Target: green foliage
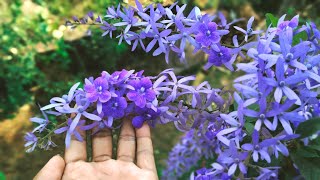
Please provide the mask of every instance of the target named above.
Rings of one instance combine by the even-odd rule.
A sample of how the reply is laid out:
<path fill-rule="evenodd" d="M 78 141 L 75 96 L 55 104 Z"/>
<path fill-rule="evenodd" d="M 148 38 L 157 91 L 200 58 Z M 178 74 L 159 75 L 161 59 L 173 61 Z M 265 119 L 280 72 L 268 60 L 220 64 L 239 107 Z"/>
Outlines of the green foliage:
<path fill-rule="evenodd" d="M 41 81 L 42 74 L 36 66 L 35 55 L 36 57 L 37 51 L 36 46 L 41 43 L 45 46 L 47 46 L 49 42 L 53 45 L 60 46 L 56 42 L 52 42 L 53 38 L 52 36 L 44 35 L 42 34 L 48 34 L 48 26 L 46 21 L 41 14 L 27 15 L 22 12 L 22 1 L 16 1 L 16 3 L 10 5 L 7 11 L 10 16 L 6 20 L 6 21 L 0 24 L 0 34 L 3 34 L 0 39 L 1 48 L 0 49 L 0 80 L 1 84 L 0 97 L 0 112 L 4 114 L 0 116 L 2 118 L 7 116 L 18 107 L 32 99 L 31 92 L 31 88 L 39 81 Z"/>
<path fill-rule="evenodd" d="M 320 179 L 320 168 L 319 164 L 320 160 L 320 153 L 319 149 L 308 146 L 304 146 L 302 147 L 301 147 L 295 151 L 290 153 L 290 156 L 293 161 L 297 166 L 298 167 L 301 174 L 305 179 L 312 180 L 316 180 Z"/>
<path fill-rule="evenodd" d="M 6 178 L 3 172 L 0 171 L 0 180 L 5 180 Z"/>
<path fill-rule="evenodd" d="M 271 24 L 271 27 L 277 27 L 277 25 L 279 18 L 275 17 L 273 14 L 269 13 L 268 13 L 264 16 L 266 16 L 266 25 L 268 28 Z"/>
<path fill-rule="evenodd" d="M 300 134 L 300 138 L 303 138 L 311 136 L 317 132 L 318 131 L 320 131 L 320 118 L 312 118 L 314 119 L 310 119 L 299 124 L 298 128 L 297 126 L 296 134 Z"/>
<path fill-rule="evenodd" d="M 64 40 L 63 33 L 64 25 L 64 17 L 70 17 L 73 15 L 82 15 L 89 11 L 89 9 L 95 10 L 119 2 L 111 1 L 87 1 L 83 3 L 76 3 L 78 8 L 74 9 L 75 2 L 69 1 L 43 1 L 39 0 L 34 4 L 18 0 L 12 3 L 6 1 L 0 2 L 0 15 L 4 17 L 5 21 L 0 22 L 0 58 L 0 119 L 12 117 L 17 108 L 24 104 L 33 101 L 42 105 L 46 104 L 50 97 L 63 94 L 74 82 L 82 80 L 86 76 L 94 75 L 101 70 L 110 69 L 115 68 L 115 64 L 117 59 L 128 50 L 127 46 L 123 44 L 119 46 L 114 40 L 106 40 L 100 37 L 101 32 L 95 31 L 92 33 L 98 38 L 85 38 L 70 42 Z M 28 11 L 29 6 L 37 10 L 30 12 Z"/>
<path fill-rule="evenodd" d="M 246 122 L 244 126 L 246 130 L 247 131 L 249 136 L 252 135 L 254 128 L 254 124 L 250 123 L 251 122 Z"/>
<path fill-rule="evenodd" d="M 302 32 L 301 32 L 297 34 L 293 37 L 293 43 L 292 41 L 293 45 L 295 45 L 301 42 L 302 41 L 304 41 L 308 39 L 308 36 L 306 32 L 304 31 Z"/>

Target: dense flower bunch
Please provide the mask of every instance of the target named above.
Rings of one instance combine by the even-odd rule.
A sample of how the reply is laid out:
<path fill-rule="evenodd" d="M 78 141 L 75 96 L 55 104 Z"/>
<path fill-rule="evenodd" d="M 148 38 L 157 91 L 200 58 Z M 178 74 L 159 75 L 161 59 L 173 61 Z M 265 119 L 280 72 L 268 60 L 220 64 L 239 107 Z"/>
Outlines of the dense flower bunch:
<path fill-rule="evenodd" d="M 118 127 L 123 117 L 133 116 L 132 123 L 137 129 L 146 121 L 151 125 L 173 122 L 178 129 L 187 133 L 169 155 L 168 168 L 164 172 L 164 179 L 176 179 L 189 171 L 193 166 L 200 169 L 191 174 L 191 179 L 243 179 L 247 178 L 270 179 L 278 177 L 280 165 L 273 161 L 292 155 L 290 147 L 302 142 L 306 145 L 319 135 L 319 129 L 312 127 L 308 133 L 303 132 L 300 127 L 309 121 L 319 126 L 319 121 L 320 109 L 319 93 L 320 81 L 319 65 L 320 61 L 320 32 L 314 23 L 307 23 L 299 27 L 299 15 L 285 21 L 285 15 L 279 19 L 268 17 L 267 31 L 253 30 L 254 17 L 250 18 L 245 29 L 231 25 L 239 20 L 228 23 L 222 13 L 215 16 L 201 14 L 200 9 L 196 7 L 187 15 L 183 14 L 186 5 L 180 6 L 176 4 L 168 7 L 150 5 L 145 8 L 136 0 L 137 7 L 118 8 L 107 8 L 106 18 L 96 17 L 91 13 L 84 19 L 73 18 L 73 22 L 67 21 L 68 25 L 88 24 L 90 19 L 93 24 L 100 24 L 104 36 L 108 35 L 112 38 L 115 32 L 120 44 L 123 41 L 131 45 L 133 52 L 139 44 L 146 53 L 154 49 L 153 55 L 164 54 L 168 63 L 169 52 L 175 52 L 183 62 L 185 58 L 185 48 L 188 43 L 194 47 L 195 52 L 202 51 L 209 55 L 208 62 L 205 68 L 224 65 L 230 70 L 234 70 L 233 64 L 236 59 L 244 59 L 246 63 L 236 63 L 237 70 L 245 73 L 234 80 L 235 93 L 212 88 L 206 81 L 195 87 L 190 85 L 191 81 L 196 80 L 194 76 L 182 77 L 176 76 L 172 69 L 165 70 L 155 77 L 145 77 L 142 72 L 122 70 L 110 74 L 104 71 L 99 78 L 89 78 L 85 80 L 84 88 L 79 88 L 79 83 L 75 84 L 66 96 L 52 98 L 49 105 L 41 108 L 45 118 L 33 118 L 30 120 L 40 125 L 25 136 L 29 152 L 36 147 L 45 148 L 56 145 L 50 139 L 52 133 L 59 134 L 66 131 L 66 143 L 67 147 L 71 136 L 75 136 L 78 140 L 82 140 L 78 130 L 86 130 Z M 232 39 L 233 45 L 223 43 L 223 36 L 229 34 L 231 28 L 243 34 L 243 40 L 240 44 L 236 35 Z M 64 117 L 69 116 L 68 120 L 59 124 L 48 119 L 47 114 Z M 298 173 L 304 173 L 298 164 L 291 163 Z M 212 163 L 211 167 L 199 167 L 199 161 L 204 161 L 205 164 Z M 219 21 L 213 22 L 217 16 Z M 149 45 L 144 44 L 148 39 Z"/>
<path fill-rule="evenodd" d="M 289 152 L 288 147 L 293 140 L 300 137 L 297 133 L 297 127 L 303 122 L 315 117 L 319 117 L 319 93 L 320 79 L 319 68 L 320 60 L 319 31 L 313 23 L 298 27 L 298 16 L 296 16 L 289 21 L 284 20 L 285 15 L 283 15 L 274 26 L 270 25 L 263 35 L 257 37 L 257 40 L 253 40 L 239 49 L 248 57 L 253 60 L 248 63 L 237 63 L 238 70 L 245 72 L 243 76 L 236 78 L 234 82 L 234 86 L 237 91 L 233 96 L 236 109 L 226 114 L 222 112 L 216 119 L 214 133 L 209 139 L 212 141 L 216 139 L 212 147 L 218 155 L 211 168 L 203 168 L 195 172 L 191 177 L 195 179 L 221 179 L 244 178 L 248 177 L 248 168 L 254 169 L 261 174 L 255 177 L 258 179 L 268 179 L 277 178 L 279 167 L 272 166 L 268 167 L 258 165 L 261 160 L 271 164 L 273 158 L 278 158 L 281 156 L 289 156 Z M 177 146 L 170 155 L 168 162 L 168 169 L 172 169 L 177 172 L 177 176 L 183 174 L 171 159 L 185 151 L 193 151 L 192 147 L 185 147 L 177 151 Z M 199 159 L 206 156 L 205 154 L 200 155 L 195 153 L 193 157 L 187 156 L 187 159 Z M 302 140 L 306 146 L 310 139 L 305 137 Z M 313 139 L 320 133 L 319 128 L 314 134 Z M 249 35 L 239 28 L 235 27 L 246 35 Z M 251 25 L 251 18 L 247 24 Z M 202 135 L 202 140 L 206 137 Z"/>
<path fill-rule="evenodd" d="M 93 129 L 94 133 L 104 128 L 115 128 L 122 122 L 121 119 L 125 117 L 132 116 L 132 125 L 137 128 L 141 127 L 144 122 L 148 122 L 153 127 L 157 124 L 161 124 L 170 122 L 174 122 L 177 128 L 181 130 L 188 130 L 192 128 L 196 128 L 212 119 L 218 115 L 218 109 L 222 110 L 227 102 L 220 95 L 223 91 L 211 88 L 206 81 L 196 87 L 189 85 L 191 81 L 195 80 L 195 76 L 181 77 L 177 77 L 171 68 L 162 72 L 156 77 L 148 77 L 144 76 L 142 71 L 134 73 L 134 70 L 126 71 L 128 70 L 117 71 L 111 74 L 105 71 L 101 73 L 101 76 L 96 78 L 92 77 L 85 79 L 84 88 L 79 88 L 80 82 L 73 85 L 68 93 L 60 97 L 55 97 L 50 100 L 50 104 L 41 108 L 44 118 L 35 117 L 30 120 L 38 125 L 34 130 L 26 135 L 26 146 L 30 148 L 26 151 L 33 151 L 38 144 L 40 148 L 46 149 L 55 144 L 51 141 L 50 136 L 52 133 L 59 134 L 66 132 L 65 144 L 68 148 L 72 135 L 80 141 L 83 140 L 78 130 L 86 131 Z M 62 118 L 62 123 L 50 121 L 47 114 Z M 35 136 L 36 133 L 39 137 Z M 66 116 L 68 120 L 65 120 Z"/>
<path fill-rule="evenodd" d="M 202 15 L 200 10 L 197 6 L 186 16 L 185 11 L 186 5 L 180 6 L 176 3 L 167 8 L 158 3 L 156 7 L 152 4 L 144 8 L 138 0 L 136 0 L 136 7 L 129 6 L 128 8 L 124 7 L 121 9 L 120 4 L 117 8 L 111 7 L 107 8 L 106 14 L 103 19 L 101 16 L 94 17 L 94 14 L 91 12 L 84 18 L 73 17 L 73 20 L 68 20 L 66 24 L 74 28 L 79 25 L 88 24 L 96 24 L 100 25 L 103 32 L 102 36 L 107 36 L 119 38 L 119 44 L 125 42 L 132 46 L 132 52 L 139 46 L 146 52 L 153 51 L 153 56 L 164 54 L 167 64 L 169 61 L 169 53 L 175 53 L 182 63 L 185 61 L 185 54 L 186 45 L 188 44 L 194 47 L 194 53 L 201 51 L 209 55 L 208 62 L 205 66 L 206 69 L 213 65 L 218 66 L 225 65 L 228 69 L 233 70 L 232 64 L 235 60 L 237 52 L 223 44 L 222 40 L 223 36 L 229 34 L 229 28 L 239 19 L 227 24 L 225 16 L 220 12 L 218 23 L 212 21 L 217 17 L 208 14 Z M 259 31 L 254 31 L 250 32 L 251 24 L 246 32 L 246 38 L 252 35 L 259 33 Z M 234 40 L 235 46 L 239 46 L 237 40 Z"/>
<path fill-rule="evenodd" d="M 168 167 L 163 173 L 164 179 L 174 179 L 181 176 L 185 173 L 189 171 L 192 167 L 196 166 L 198 162 L 202 160 L 214 158 L 215 153 L 215 149 L 212 145 L 215 140 L 210 138 L 214 132 L 214 128 L 213 123 L 209 123 L 208 128 L 208 132 L 204 134 L 200 132 L 193 129 L 187 132 L 185 136 L 182 138 L 180 143 L 176 144 L 172 150 L 169 155 L 168 163 Z"/>

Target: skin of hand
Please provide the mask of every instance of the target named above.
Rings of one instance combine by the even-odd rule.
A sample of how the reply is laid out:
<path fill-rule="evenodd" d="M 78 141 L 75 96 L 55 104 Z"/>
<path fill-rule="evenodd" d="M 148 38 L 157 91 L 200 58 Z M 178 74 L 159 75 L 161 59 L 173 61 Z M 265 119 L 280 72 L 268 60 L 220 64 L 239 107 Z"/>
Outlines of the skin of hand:
<path fill-rule="evenodd" d="M 66 149 L 65 155 L 64 159 L 58 155 L 51 158 L 48 162 L 33 179 L 40 180 L 44 179 L 49 180 L 71 180 L 75 179 L 80 180 L 85 179 L 96 180 L 105 179 L 120 180 L 124 179 L 129 180 L 157 180 L 158 178 L 154 159 L 153 150 L 149 126 L 145 123 L 140 129 L 134 129 L 130 120 L 125 120 L 122 126 L 118 142 L 117 155 L 117 159 L 112 159 L 112 137 L 111 130 L 106 129 L 95 134 L 92 141 L 93 153 L 93 162 L 86 162 L 87 157 L 86 148 L 86 142 L 81 142 L 74 139 L 71 140 L 70 147 Z"/>

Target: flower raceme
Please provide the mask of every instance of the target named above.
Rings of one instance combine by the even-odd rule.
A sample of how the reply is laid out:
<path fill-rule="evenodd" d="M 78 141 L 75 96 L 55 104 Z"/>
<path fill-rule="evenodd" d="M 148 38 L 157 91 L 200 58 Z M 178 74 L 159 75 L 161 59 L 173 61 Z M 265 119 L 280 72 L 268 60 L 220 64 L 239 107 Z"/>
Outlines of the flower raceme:
<path fill-rule="evenodd" d="M 228 23 L 222 12 L 215 16 L 203 14 L 196 6 L 189 14 L 185 14 L 185 5 L 180 6 L 176 3 L 169 7 L 151 5 L 144 7 L 136 0 L 136 7 L 109 7 L 105 16 L 94 19 L 92 12 L 84 19 L 74 18 L 73 22 L 68 21 L 68 25 L 75 26 L 88 23 L 91 18 L 92 23 L 101 25 L 103 36 L 107 36 L 119 38 L 119 43 L 124 42 L 132 46 L 133 52 L 139 46 L 147 52 L 153 51 L 153 55 L 164 54 L 168 63 L 169 53 L 175 53 L 184 61 L 186 44 L 194 46 L 194 52 L 200 51 L 209 55 L 205 69 L 215 66 L 225 66 L 230 70 L 244 71 L 242 75 L 234 80 L 235 93 L 218 89 L 212 88 L 208 82 L 203 82 L 196 86 L 189 85 L 195 80 L 194 76 L 181 77 L 176 75 L 172 69 L 165 70 L 155 77 L 144 76 L 142 71 L 137 72 L 124 70 L 110 74 L 104 71 L 100 77 L 85 79 L 83 90 L 77 82 L 65 96 L 51 98 L 50 104 L 41 108 L 45 119 L 37 118 L 30 119 L 38 125 L 33 132 L 26 135 L 28 151 L 32 151 L 37 147 L 47 147 L 56 145 L 45 135 L 53 132 L 57 134 L 66 133 L 66 146 L 72 136 L 81 141 L 78 130 L 100 129 L 117 127 L 123 117 L 132 116 L 132 125 L 138 129 L 145 121 L 152 126 L 172 122 L 178 130 L 186 131 L 186 135 L 173 149 L 168 158 L 168 166 L 163 175 L 163 179 L 177 179 L 194 167 L 199 169 L 191 174 L 191 179 L 240 179 L 247 178 L 268 179 L 277 178 L 281 164 L 273 164 L 274 158 L 289 157 L 291 145 L 303 142 L 305 146 L 313 140 L 309 137 L 299 138 L 298 127 L 312 118 L 319 117 L 320 57 L 320 31 L 313 22 L 299 26 L 299 15 L 285 21 L 285 14 L 275 23 L 268 24 L 266 30 L 254 30 L 254 17 L 249 18 L 246 28 L 232 25 L 240 20 L 238 19 Z M 230 30 L 239 30 L 242 34 L 232 36 L 232 44 L 225 44 L 224 35 L 230 35 Z M 60 124 L 49 120 L 48 116 L 69 117 Z M 213 164 L 205 168 L 198 166 L 200 160 Z M 245 59 L 245 61 L 232 65 L 237 59 Z M 313 137 L 320 134 L 317 130 Z M 296 165 L 291 167 L 299 168 L 299 164 Z"/>
<path fill-rule="evenodd" d="M 194 151 L 192 146 L 180 146 L 173 149 L 168 159 L 168 171 L 172 172 L 166 175 L 169 179 L 173 176 L 177 177 L 182 176 L 181 167 L 172 161 L 178 155 L 187 157 L 179 159 L 197 159 L 188 165 L 187 169 L 194 167 L 199 167 L 196 161 L 202 158 L 206 159 L 215 158 L 210 168 L 202 168 L 192 174 L 191 179 L 220 179 L 249 178 L 253 176 L 247 172 L 249 168 L 255 169 L 258 174 L 257 179 L 271 179 L 277 177 L 280 166 L 261 166 L 258 162 L 272 163 L 272 157 L 278 158 L 282 156 L 288 157 L 290 152 L 289 145 L 294 139 L 299 143 L 297 129 L 299 124 L 315 117 L 319 117 L 319 97 L 320 75 L 319 69 L 320 65 L 318 29 L 313 25 L 298 26 L 298 15 L 286 22 L 283 15 L 276 26 L 270 27 L 265 31 L 252 31 L 252 24 L 253 18 L 249 19 L 247 30 L 238 27 L 234 27 L 244 33 L 246 43 L 239 44 L 235 38 L 234 45 L 239 48 L 231 49 L 239 58 L 247 56 L 252 60 L 247 63 L 240 63 L 236 64 L 238 72 L 242 70 L 245 74 L 235 79 L 234 84 L 236 91 L 233 95 L 235 110 L 227 113 L 220 113 L 212 123 L 203 126 L 201 135 L 193 134 L 194 144 L 203 141 L 210 145 L 218 158 L 212 157 L 206 158 L 206 153 L 198 154 L 194 153 L 190 156 L 186 153 Z M 221 53 L 214 52 L 209 58 L 209 63 L 217 64 L 223 62 L 224 54 L 223 48 L 219 47 Z M 306 145 L 310 142 L 310 138 L 305 138 L 301 141 Z M 180 141 L 184 142 L 191 135 L 187 135 Z M 297 36 L 298 33 L 305 33 L 305 37 Z M 255 34 L 257 39 L 247 38 Z M 320 133 L 319 129 L 315 133 L 315 138 Z"/>
<path fill-rule="evenodd" d="M 85 17 L 80 22 L 78 18 L 75 20 L 68 20 L 66 24 L 74 28 L 83 24 L 89 24 L 91 19 L 91 24 L 100 25 L 102 32 L 102 36 L 109 36 L 111 38 L 118 38 L 120 43 L 124 42 L 132 46 L 132 51 L 136 50 L 139 45 L 144 51 L 149 52 L 153 51 L 153 56 L 164 54 L 167 64 L 169 61 L 169 54 L 173 53 L 179 58 L 181 62 L 185 62 L 185 53 L 187 44 L 191 45 L 196 52 L 200 50 L 211 56 L 222 53 L 224 54 L 223 58 L 214 61 L 208 60 L 210 65 L 220 66 L 229 62 L 235 53 L 230 49 L 231 44 L 228 45 L 223 43 L 229 42 L 222 38 L 230 33 L 229 29 L 231 25 L 239 21 L 238 19 L 230 23 L 227 22 L 225 17 L 221 12 L 217 19 L 214 15 L 205 14 L 203 15 L 197 6 L 187 15 L 185 10 L 186 5 L 180 6 L 176 3 L 169 7 L 163 7 L 160 3 L 155 7 L 152 5 L 143 8 L 140 2 L 136 0 L 136 7 L 129 6 L 121 8 L 120 4 L 117 8 L 113 7 L 107 8 L 106 15 L 102 16 L 98 16 L 94 20 L 92 11 Z M 246 37 L 259 33 L 253 30 L 252 33 L 247 33 Z M 233 66 L 227 63 L 226 67 L 233 71 Z"/>
<path fill-rule="evenodd" d="M 210 87 L 207 83 L 202 83 L 202 86 L 194 87 L 188 84 L 195 80 L 194 76 L 182 77 L 177 77 L 171 69 L 164 71 L 155 77 L 148 77 L 143 75 L 143 71 L 136 72 L 124 70 L 115 72 L 111 74 L 105 71 L 101 73 L 101 76 L 96 78 L 91 77 L 85 79 L 84 88 L 79 88 L 80 82 L 73 85 L 67 95 L 61 97 L 55 97 L 50 100 L 50 104 L 40 108 L 46 119 L 36 118 L 30 120 L 40 124 L 32 131 L 40 136 L 52 132 L 59 134 L 66 132 L 66 139 L 65 143 L 68 148 L 72 136 L 81 141 L 83 141 L 77 130 L 84 130 L 110 128 L 114 128 L 121 123 L 121 119 L 128 116 L 133 116 L 132 123 L 135 128 L 140 128 L 145 121 L 154 127 L 157 124 L 161 124 L 170 122 L 174 122 L 177 127 L 182 130 L 187 130 L 191 128 L 190 123 L 194 129 L 202 123 L 204 117 L 211 118 L 211 113 L 215 112 L 215 108 L 222 107 L 224 103 L 220 95 L 221 91 Z M 32 145 L 30 151 L 34 149 L 39 141 L 48 141 L 45 139 L 37 138 L 34 134 L 30 133 L 26 136 L 28 146 Z M 59 117 L 69 117 L 67 121 L 63 121 L 59 125 L 48 120 L 47 114 Z M 53 130 L 49 125 L 54 126 Z M 206 105 L 201 103 L 206 101 Z M 176 108 L 179 103 L 179 109 Z"/>

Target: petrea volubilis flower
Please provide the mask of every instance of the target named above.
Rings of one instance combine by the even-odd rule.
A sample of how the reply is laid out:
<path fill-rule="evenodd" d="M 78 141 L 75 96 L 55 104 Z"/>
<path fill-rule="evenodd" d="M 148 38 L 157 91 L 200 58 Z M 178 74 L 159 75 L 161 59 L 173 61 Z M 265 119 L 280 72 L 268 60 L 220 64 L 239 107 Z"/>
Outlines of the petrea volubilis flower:
<path fill-rule="evenodd" d="M 152 84 L 151 80 L 145 77 L 139 80 L 134 80 L 130 81 L 130 85 L 135 88 L 134 89 L 134 90 L 129 91 L 127 95 L 128 99 L 134 102 L 135 102 L 136 105 L 141 108 L 145 107 L 146 103 L 154 100 L 156 96 L 155 97 L 155 92 L 151 89 L 152 85 Z"/>
<path fill-rule="evenodd" d="M 246 30 L 244 30 L 244 29 L 237 26 L 234 26 L 234 28 L 241 32 L 245 34 L 245 39 L 246 43 L 248 41 L 248 37 L 249 37 L 256 34 L 259 34 L 263 31 L 256 31 L 252 29 L 252 25 L 254 20 L 254 17 L 251 17 L 248 22 Z"/>
<path fill-rule="evenodd" d="M 132 50 L 135 50 L 139 44 L 145 52 L 149 52 L 153 50 L 152 55 L 157 56 L 161 54 L 165 54 L 167 63 L 169 60 L 169 52 L 175 53 L 181 62 L 185 62 L 186 46 L 189 44 L 195 48 L 195 52 L 199 50 L 203 47 L 209 47 L 211 46 L 217 51 L 223 36 L 229 34 L 229 26 L 239 21 L 239 18 L 229 23 L 221 13 L 219 14 L 220 20 L 219 25 L 212 20 L 216 17 L 208 14 L 202 15 L 200 9 L 197 7 L 193 8 L 189 14 L 186 14 L 186 5 L 179 6 L 177 2 L 168 7 L 164 7 L 160 4 L 143 7 L 141 3 L 136 0 L 136 7 L 121 7 L 120 5 L 116 8 L 112 7 L 108 7 L 106 13 L 105 18 L 101 19 L 102 16 L 98 16 L 99 20 L 94 21 L 95 16 L 92 12 L 88 13 L 87 16 L 81 19 L 78 18 L 68 22 L 68 26 L 76 27 L 77 25 L 88 24 L 90 19 L 92 24 L 98 24 L 103 31 L 102 36 L 107 36 L 119 38 L 119 44 L 125 41 L 128 45 L 132 45 Z M 179 51 L 167 47 L 179 46 Z M 252 35 L 256 33 L 253 31 Z M 144 43 L 149 42 L 149 44 Z"/>
<path fill-rule="evenodd" d="M 207 86 L 200 86 L 195 88 L 189 83 L 195 80 L 195 76 L 177 77 L 171 68 L 162 72 L 157 77 L 148 77 L 144 76 L 142 71 L 134 73 L 134 70 L 126 71 L 128 70 L 117 71 L 111 74 L 105 71 L 102 72 L 100 77 L 95 78 L 91 77 L 85 79 L 84 89 L 79 88 L 80 83 L 76 83 L 71 89 L 66 97 L 62 98 L 53 97 L 50 101 L 52 103 L 42 108 L 44 113 L 64 118 L 69 116 L 68 120 L 59 125 L 55 123 L 50 124 L 50 122 L 45 114 L 45 119 L 33 118 L 31 120 L 40 124 L 33 132 L 38 132 L 42 135 L 53 131 L 56 134 L 66 133 L 65 143 L 68 148 L 72 135 L 81 142 L 83 138 L 78 131 L 80 130 L 85 131 L 93 129 L 95 132 L 104 128 L 114 128 L 118 126 L 113 122 L 119 121 L 123 118 L 129 116 L 133 117 L 132 124 L 135 128 L 140 128 L 144 122 L 153 127 L 157 124 L 161 124 L 176 121 L 182 124 L 178 125 L 181 129 L 187 129 L 187 121 L 194 124 L 192 127 L 196 128 L 202 124 L 198 123 L 200 117 L 202 117 L 201 121 L 205 120 L 203 116 L 209 116 L 213 106 L 214 100 L 210 100 L 209 94 L 215 93 L 215 98 L 222 99 L 218 91 Z M 180 103 L 182 108 L 186 110 L 184 113 L 175 108 L 175 103 Z M 47 135 L 45 139 L 40 138 L 41 143 L 48 142 Z M 202 101 L 209 103 L 204 106 L 199 106 Z M 192 114 L 193 118 L 186 118 Z M 182 104 L 181 99 L 186 99 Z M 51 128 L 46 128 L 49 123 Z M 196 102 L 194 98 L 198 98 Z"/>
<path fill-rule="evenodd" d="M 24 146 L 29 148 L 25 151 L 27 152 L 31 152 L 35 150 L 34 149 L 36 148 L 38 142 L 38 138 L 32 133 L 28 132 L 24 137 L 25 142 L 26 142 Z"/>

